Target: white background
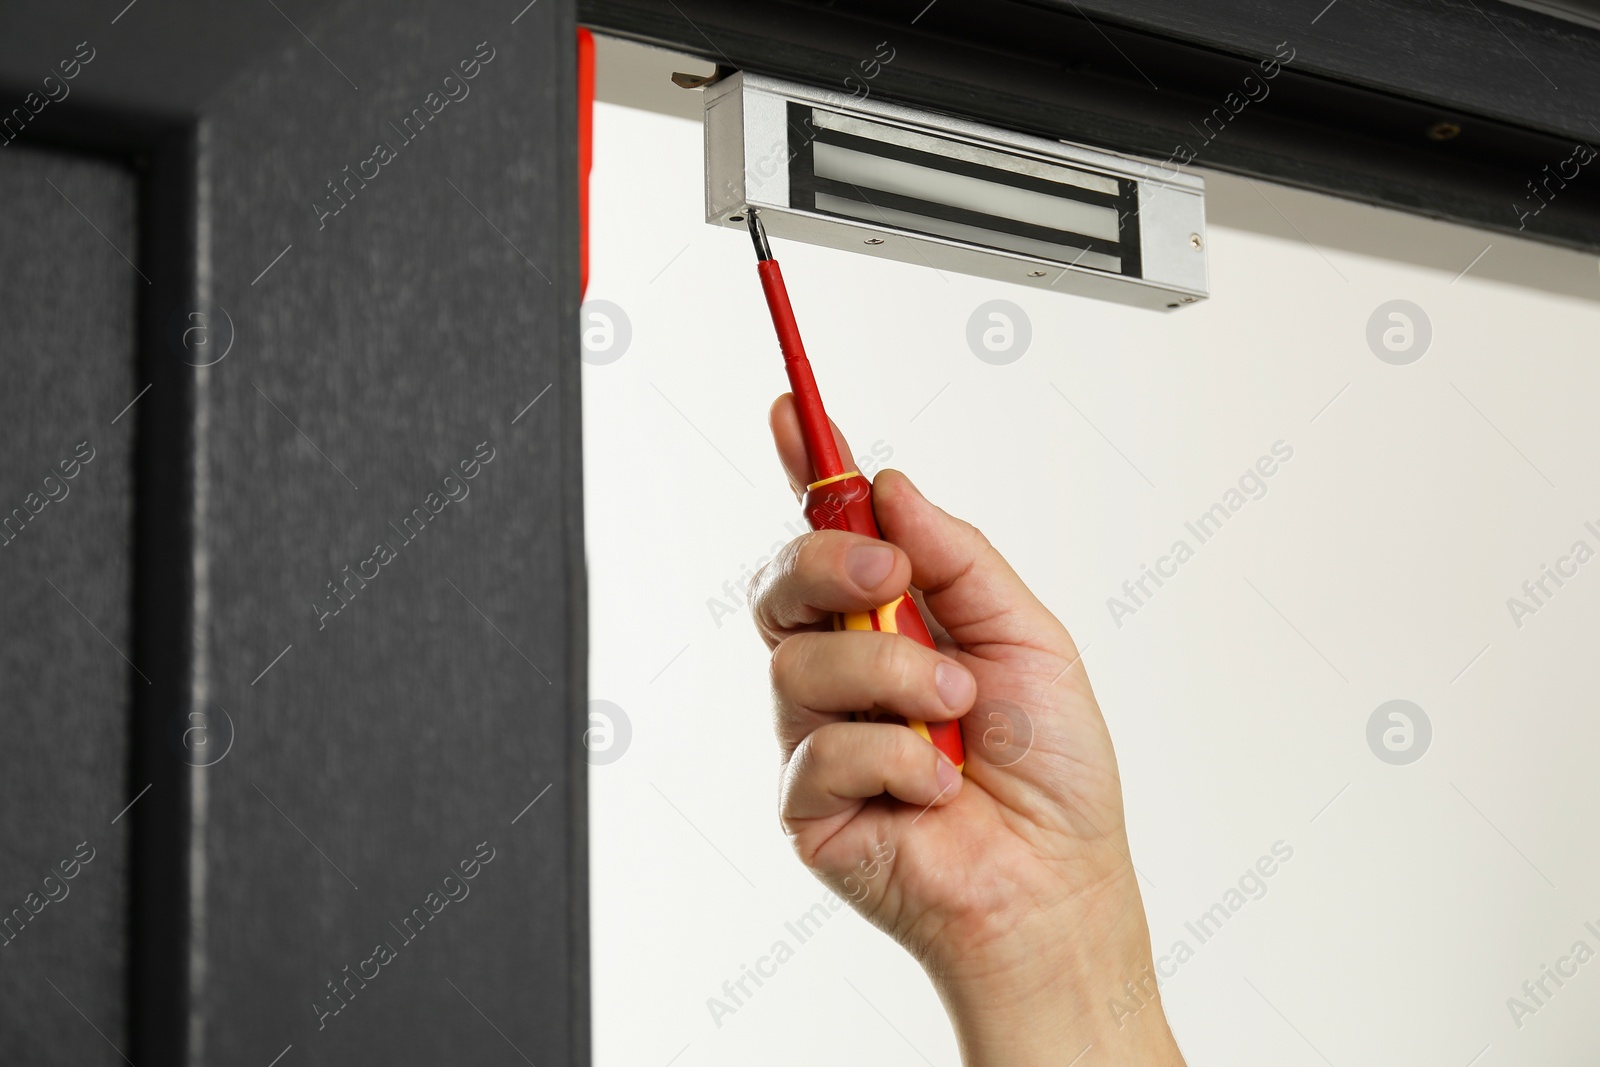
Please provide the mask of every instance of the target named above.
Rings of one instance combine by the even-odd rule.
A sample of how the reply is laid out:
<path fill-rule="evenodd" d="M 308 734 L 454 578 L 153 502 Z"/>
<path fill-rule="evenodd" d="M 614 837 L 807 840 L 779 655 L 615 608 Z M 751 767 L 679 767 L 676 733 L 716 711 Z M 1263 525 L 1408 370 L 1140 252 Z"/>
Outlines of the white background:
<path fill-rule="evenodd" d="M 1589 963 L 1518 1029 L 1505 1003 L 1521 986 L 1600 924 L 1600 734 L 1594 692 L 1600 561 L 1589 563 L 1518 629 L 1506 599 L 1600 524 L 1595 344 L 1600 278 L 1593 258 L 1259 183 L 1207 173 L 1211 300 L 1165 315 L 788 243 L 777 248 L 829 409 L 861 456 L 878 441 L 935 502 L 979 525 L 1075 634 L 1118 747 L 1132 843 L 1158 957 L 1256 861 L 1282 839 L 1294 856 L 1163 988 L 1168 1015 L 1191 1064 L 1575 1065 L 1593 1063 L 1600 1040 L 1600 959 Z M 624 708 L 633 736 L 621 758 L 590 770 L 595 1062 L 602 1067 L 958 1063 L 951 1031 L 928 980 L 899 948 L 846 909 L 802 946 L 783 928 L 825 894 L 792 854 L 776 820 L 776 751 L 767 716 L 766 654 L 742 605 L 743 580 L 798 516 L 766 434 L 765 409 L 786 384 L 746 237 L 702 222 L 702 145 L 698 122 L 603 103 L 597 106 L 589 296 L 624 308 L 633 336 L 621 358 L 583 370 L 592 696 Z M 1281 439 L 1294 457 L 1145 607 L 1116 627 L 1105 603 Z M 1417 702 L 1434 725 L 1428 753 L 1411 766 L 1387 766 L 1366 745 L 1368 716 L 1394 697 Z M 965 341 L 968 316 L 994 297 L 1018 303 L 1032 322 L 1032 347 L 1006 367 L 977 360 Z M 1413 300 L 1432 322 L 1432 346 L 1408 367 L 1382 363 L 1366 343 L 1368 316 L 1390 299 Z M 706 1001 L 782 938 L 797 952 L 737 1013 L 714 1023 Z"/>

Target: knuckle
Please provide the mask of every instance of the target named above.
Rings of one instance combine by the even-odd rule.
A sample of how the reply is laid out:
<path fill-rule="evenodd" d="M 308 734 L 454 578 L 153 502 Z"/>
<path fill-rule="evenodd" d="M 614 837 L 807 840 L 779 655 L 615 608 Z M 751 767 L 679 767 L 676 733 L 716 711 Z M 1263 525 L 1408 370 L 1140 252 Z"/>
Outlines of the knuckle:
<path fill-rule="evenodd" d="M 902 780 L 909 780 L 917 776 L 925 758 L 924 751 L 927 746 L 914 731 L 904 726 L 893 726 L 892 731 L 884 734 L 885 742 L 880 756 L 886 777 Z"/>
<path fill-rule="evenodd" d="M 805 745 L 803 741 L 786 763 L 780 780 L 778 814 L 780 824 L 786 834 L 798 835 L 802 827 L 796 808 L 796 797 L 805 766 Z M 796 847 L 799 848 L 799 840 L 796 836 Z"/>
<path fill-rule="evenodd" d="M 958 520 L 962 524 L 969 539 L 977 549 L 993 551 L 993 544 L 984 532 L 977 526 L 965 520 Z"/>
<path fill-rule="evenodd" d="M 757 569 L 746 583 L 745 592 L 747 602 L 754 604 L 760 600 L 764 588 L 768 584 L 766 578 L 776 562 L 776 558 Z"/>
<path fill-rule="evenodd" d="M 827 724 L 815 730 L 807 736 L 796 753 L 796 775 L 815 773 L 821 769 L 838 763 L 848 750 L 847 733 L 837 728 L 845 724 Z"/>
<path fill-rule="evenodd" d="M 875 634 L 876 646 L 872 654 L 870 670 L 884 692 L 892 694 L 905 694 L 917 688 L 922 666 L 919 657 L 914 656 L 910 647 L 911 643 L 892 634 Z"/>
<path fill-rule="evenodd" d="M 838 535 L 836 530 L 815 530 L 800 535 L 789 543 L 793 551 L 793 562 L 792 571 L 798 578 L 809 579 L 826 570 L 835 556 L 834 543 Z"/>
<path fill-rule="evenodd" d="M 748 595 L 756 625 L 770 638 L 794 624 L 804 616 L 803 598 L 797 590 L 794 578 L 798 551 L 795 542 L 790 542 L 752 578 Z"/>
<path fill-rule="evenodd" d="M 839 536 L 837 531 L 811 531 L 791 540 L 750 579 L 748 597 L 757 621 L 771 630 L 782 630 L 808 618 L 807 606 L 815 597 L 816 591 L 827 589 L 839 555 L 833 541 Z"/>
<path fill-rule="evenodd" d="M 791 542 L 800 564 L 814 566 L 821 556 L 825 554 L 832 531 L 813 530 L 800 535 Z"/>
<path fill-rule="evenodd" d="M 811 659 L 809 634 L 796 634 L 785 638 L 776 645 L 770 659 L 769 670 L 772 689 L 778 697 L 785 697 L 794 690 L 797 679 L 803 675 L 807 662 Z"/>
<path fill-rule="evenodd" d="M 756 571 L 747 584 L 747 597 L 752 603 L 765 604 L 769 602 L 777 589 L 781 587 L 783 578 L 792 570 L 795 551 L 795 541 L 786 545 L 770 560 Z"/>
<path fill-rule="evenodd" d="M 795 539 L 798 546 L 794 575 L 796 583 L 803 591 L 802 595 L 810 595 L 829 588 L 837 582 L 842 570 L 842 548 L 838 531 L 814 531 Z"/>

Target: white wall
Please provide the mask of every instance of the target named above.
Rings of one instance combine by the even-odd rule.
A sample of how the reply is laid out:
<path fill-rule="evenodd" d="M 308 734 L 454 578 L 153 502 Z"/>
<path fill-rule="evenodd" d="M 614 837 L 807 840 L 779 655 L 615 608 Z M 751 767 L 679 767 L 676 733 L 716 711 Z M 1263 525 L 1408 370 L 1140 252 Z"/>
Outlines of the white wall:
<path fill-rule="evenodd" d="M 1591 258 L 1271 186 L 1210 174 L 1212 299 L 1168 316 L 791 244 L 778 248 L 825 397 L 860 455 L 878 441 L 936 502 L 979 524 L 1076 635 L 1118 746 L 1133 844 L 1158 957 L 1184 938 L 1197 952 L 1164 987 L 1169 1016 L 1191 1064 L 1592 1064 L 1600 1034 L 1600 959 L 1589 963 L 1518 1029 L 1505 1002 L 1581 939 L 1600 952 L 1599 856 L 1600 724 L 1594 692 L 1600 561 L 1589 563 L 1518 629 L 1506 601 L 1579 539 L 1600 550 L 1600 474 L 1596 470 L 1600 274 Z M 776 751 L 767 716 L 766 654 L 743 611 L 712 613 L 799 515 L 768 443 L 764 411 L 786 384 L 745 237 L 703 224 L 700 126 L 692 121 L 602 104 L 597 112 L 590 296 L 624 308 L 633 336 L 620 359 L 584 368 L 592 696 L 622 706 L 633 727 L 628 750 L 591 772 L 595 1037 L 599 1067 L 958 1063 L 949 1027 L 929 984 L 902 950 L 846 910 L 802 946 L 783 927 L 825 894 L 792 855 L 776 821 Z M 1279 440 L 1294 456 L 1139 612 L 1115 626 L 1106 603 Z M 980 362 L 964 340 L 969 314 L 995 297 L 1017 302 L 1032 320 L 1032 348 L 1006 367 Z M 1433 723 L 1431 748 L 1408 767 L 1380 762 L 1365 740 L 1369 715 L 1395 697 L 1415 701 Z M 1374 308 L 1399 297 L 1423 307 L 1434 333 L 1424 358 L 1404 367 L 1379 361 L 1364 337 Z M 1206 945 L 1184 930 L 1279 840 L 1294 856 Z M 797 952 L 736 1014 L 713 1023 L 706 1001 L 782 938 Z"/>

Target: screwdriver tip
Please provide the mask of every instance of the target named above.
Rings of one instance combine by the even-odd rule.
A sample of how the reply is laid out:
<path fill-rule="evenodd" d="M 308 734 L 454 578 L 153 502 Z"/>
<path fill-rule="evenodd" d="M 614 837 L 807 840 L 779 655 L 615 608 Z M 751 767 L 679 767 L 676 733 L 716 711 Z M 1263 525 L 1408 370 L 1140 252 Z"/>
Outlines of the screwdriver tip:
<path fill-rule="evenodd" d="M 765 231 L 755 208 L 750 208 L 746 214 L 746 220 L 759 261 L 766 261 L 772 259 L 772 255 Z"/>

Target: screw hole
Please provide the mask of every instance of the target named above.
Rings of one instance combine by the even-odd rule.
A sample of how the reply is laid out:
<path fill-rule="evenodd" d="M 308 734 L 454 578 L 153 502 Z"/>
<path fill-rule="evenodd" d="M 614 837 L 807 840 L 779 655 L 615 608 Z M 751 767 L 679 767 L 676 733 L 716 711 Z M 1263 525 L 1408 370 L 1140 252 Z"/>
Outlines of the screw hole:
<path fill-rule="evenodd" d="M 735 214 L 728 217 L 728 221 L 736 223 L 745 222 L 745 216 L 741 214 Z"/>
<path fill-rule="evenodd" d="M 1446 121 L 1440 121 L 1429 127 L 1427 131 L 1428 138 L 1435 141 L 1445 141 L 1453 139 L 1462 132 L 1461 126 L 1457 123 Z"/>

